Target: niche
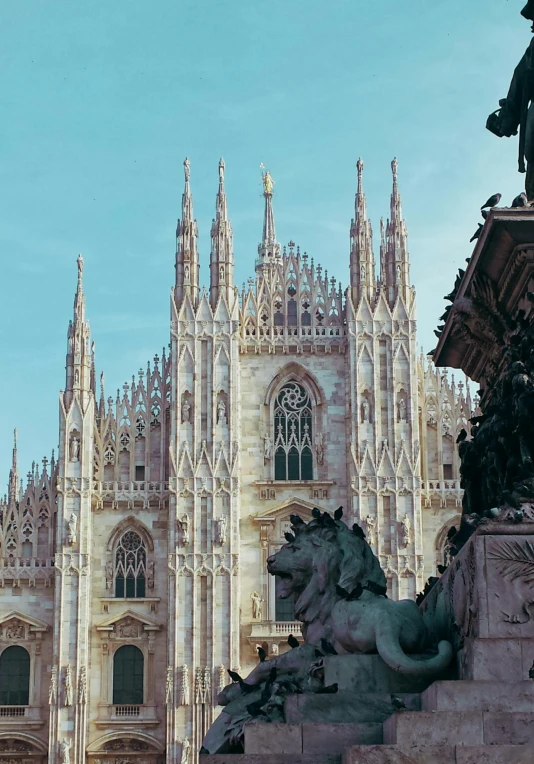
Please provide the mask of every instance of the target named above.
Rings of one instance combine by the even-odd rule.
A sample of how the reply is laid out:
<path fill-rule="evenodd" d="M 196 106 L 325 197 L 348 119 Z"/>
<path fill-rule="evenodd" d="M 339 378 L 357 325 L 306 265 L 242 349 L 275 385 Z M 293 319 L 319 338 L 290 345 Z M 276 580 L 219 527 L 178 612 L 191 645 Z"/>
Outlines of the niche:
<path fill-rule="evenodd" d="M 228 421 L 228 413 L 227 396 L 225 392 L 221 390 L 217 395 L 216 410 L 216 420 L 218 425 L 227 425 Z"/>
<path fill-rule="evenodd" d="M 190 423 L 192 420 L 192 394 L 187 390 L 182 394 L 181 403 L 181 423 L 184 424 Z"/>
<path fill-rule="evenodd" d="M 361 423 L 372 423 L 372 413 L 371 398 L 369 390 L 364 390 L 361 395 L 360 410 L 360 419 Z"/>

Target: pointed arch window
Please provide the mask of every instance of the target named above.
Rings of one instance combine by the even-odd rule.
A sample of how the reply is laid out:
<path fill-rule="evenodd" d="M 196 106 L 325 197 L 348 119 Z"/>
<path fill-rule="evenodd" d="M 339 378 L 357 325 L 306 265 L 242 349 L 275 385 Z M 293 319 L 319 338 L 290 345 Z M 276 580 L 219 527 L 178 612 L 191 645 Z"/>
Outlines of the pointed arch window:
<path fill-rule="evenodd" d="M 12 646 L 4 650 L 0 656 L 0 705 L 8 706 L 23 705 L 29 705 L 30 656 L 28 652 L 25 648 L 18 646 Z"/>
<path fill-rule="evenodd" d="M 292 381 L 283 386 L 276 397 L 274 412 L 275 457 L 275 480 L 313 480 L 312 436 L 312 405 L 310 395 L 302 385 Z"/>
<path fill-rule="evenodd" d="M 115 652 L 113 659 L 113 705 L 143 705 L 143 695 L 144 657 L 142 651 L 137 647 L 133 645 L 124 645 Z"/>
<path fill-rule="evenodd" d="M 129 528 L 121 535 L 116 546 L 114 562 L 115 596 L 119 598 L 143 598 L 146 594 L 146 546 L 140 535 Z"/>

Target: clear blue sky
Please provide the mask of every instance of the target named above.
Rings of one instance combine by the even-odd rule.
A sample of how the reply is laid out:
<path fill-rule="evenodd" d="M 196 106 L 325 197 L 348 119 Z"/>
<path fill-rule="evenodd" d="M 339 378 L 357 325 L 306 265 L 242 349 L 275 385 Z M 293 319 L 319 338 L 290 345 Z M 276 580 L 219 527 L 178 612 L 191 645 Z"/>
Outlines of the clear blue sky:
<path fill-rule="evenodd" d="M 269 167 L 276 181 L 275 212 L 278 237 L 283 244 L 292 239 L 346 285 L 348 281 L 349 225 L 353 211 L 357 157 L 365 159 L 365 187 L 375 231 L 389 207 L 391 158 L 398 156 L 401 189 L 410 238 L 412 281 L 418 292 L 419 341 L 428 352 L 436 343 L 432 334 L 458 266 L 464 265 L 482 201 L 498 190 L 510 201 L 523 188 L 516 170 L 517 139 L 499 140 L 485 131 L 485 119 L 506 92 L 512 71 L 531 38 L 529 24 L 519 17 L 522 0 L 276 0 L 72 2 L 64 0 L 3 0 L 0 10 L 0 67 L 3 74 L 0 177 L 0 485 L 6 485 L 13 427 L 18 426 L 21 474 L 57 444 L 58 390 L 63 387 L 67 324 L 71 315 L 78 251 L 84 254 L 88 314 L 96 344 L 98 373 L 104 368 L 108 396 L 169 341 L 169 290 L 174 278 L 174 237 L 183 183 L 182 159 L 190 157 L 204 283 L 208 281 L 209 225 L 213 214 L 219 156 L 226 158 L 229 207 L 234 229 L 237 284 L 251 275 L 262 223 L 260 161 Z"/>

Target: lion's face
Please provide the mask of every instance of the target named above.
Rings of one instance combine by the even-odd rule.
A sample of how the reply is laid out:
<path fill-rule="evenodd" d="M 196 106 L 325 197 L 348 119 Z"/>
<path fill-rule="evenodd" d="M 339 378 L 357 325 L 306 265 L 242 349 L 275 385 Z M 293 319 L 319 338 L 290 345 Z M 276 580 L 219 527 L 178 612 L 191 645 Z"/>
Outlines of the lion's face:
<path fill-rule="evenodd" d="M 313 571 L 313 550 L 310 538 L 302 537 L 291 543 L 285 544 L 277 553 L 269 557 L 267 561 L 268 572 L 272 575 L 278 576 L 280 580 L 277 592 L 278 596 L 284 599 L 303 591 L 311 579 Z"/>

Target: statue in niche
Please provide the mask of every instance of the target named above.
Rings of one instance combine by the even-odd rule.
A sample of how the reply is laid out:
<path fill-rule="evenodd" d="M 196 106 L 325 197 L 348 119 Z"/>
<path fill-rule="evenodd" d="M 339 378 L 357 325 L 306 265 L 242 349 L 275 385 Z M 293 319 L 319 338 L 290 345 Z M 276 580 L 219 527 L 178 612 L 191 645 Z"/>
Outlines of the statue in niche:
<path fill-rule="evenodd" d="M 361 419 L 362 423 L 366 423 L 370 422 L 370 405 L 367 395 L 363 395 L 361 403 Z"/>
<path fill-rule="evenodd" d="M 111 589 L 112 587 L 114 572 L 114 568 L 113 561 L 109 560 L 106 564 L 105 569 L 106 589 Z"/>
<path fill-rule="evenodd" d="M 172 666 L 167 668 L 166 678 L 165 701 L 165 706 L 171 706 L 173 699 L 173 677 Z"/>
<path fill-rule="evenodd" d="M 226 425 L 227 421 L 226 404 L 222 398 L 220 398 L 217 405 L 217 423 L 220 424 Z"/>
<path fill-rule="evenodd" d="M 396 270 L 396 279 L 398 284 L 400 282 L 402 277 L 402 273 L 401 266 L 398 264 L 397 263 Z"/>
<path fill-rule="evenodd" d="M 64 764 L 70 764 L 70 749 L 71 745 L 70 741 L 64 738 L 64 739 L 60 741 L 59 746 L 59 753 L 60 761 Z"/>
<path fill-rule="evenodd" d="M 397 406 L 398 410 L 398 422 L 402 422 L 406 421 L 407 407 L 405 397 L 401 395 L 399 398 Z"/>
<path fill-rule="evenodd" d="M 222 266 L 220 266 L 219 275 L 219 279 L 221 283 L 224 282 L 224 267 Z"/>
<path fill-rule="evenodd" d="M 186 264 L 184 268 L 184 277 L 185 281 L 189 281 L 190 277 L 190 269 L 188 264 Z"/>
<path fill-rule="evenodd" d="M 77 539 L 77 518 L 76 513 L 72 512 L 69 517 L 67 524 L 67 540 L 69 546 L 75 546 Z"/>
<path fill-rule="evenodd" d="M 279 654 L 279 646 L 277 643 L 273 643 L 271 646 L 271 652 L 273 656 L 278 656 Z"/>
<path fill-rule="evenodd" d="M 54 665 L 51 670 L 49 690 L 48 698 L 49 702 L 49 706 L 55 704 L 57 697 L 57 669 Z"/>
<path fill-rule="evenodd" d="M 181 751 L 180 764 L 189 764 L 190 761 L 191 749 L 189 741 L 186 737 L 185 739 L 181 741 Z"/>
<path fill-rule="evenodd" d="M 77 368 L 75 371 L 75 376 L 74 380 L 76 385 L 79 385 L 80 380 L 79 371 Z M 79 350 L 79 345 L 78 347 L 78 352 Z"/>
<path fill-rule="evenodd" d="M 190 423 L 190 415 L 191 405 L 188 399 L 185 394 L 182 399 L 181 414 L 181 423 Z"/>
<path fill-rule="evenodd" d="M 216 543 L 220 546 L 226 545 L 227 535 L 227 519 L 224 515 L 215 521 L 216 539 Z"/>
<path fill-rule="evenodd" d="M 75 462 L 79 461 L 80 441 L 76 434 L 73 434 L 71 438 L 69 455 L 70 461 Z"/>
<path fill-rule="evenodd" d="M 362 282 L 365 281 L 366 277 L 366 268 L 365 264 L 362 263 L 360 269 L 360 279 Z"/>
<path fill-rule="evenodd" d="M 366 535 L 368 543 L 372 544 L 375 540 L 376 528 L 376 522 L 375 518 L 368 514 L 365 520 L 366 530 Z"/>
<path fill-rule="evenodd" d="M 183 546 L 188 546 L 190 538 L 189 535 L 189 519 L 187 515 L 183 515 L 179 522 L 180 527 L 181 531 L 181 540 Z"/>
<path fill-rule="evenodd" d="M 268 462 L 271 458 L 272 452 L 272 441 L 268 433 L 265 433 L 263 440 L 264 440 L 264 462 Z"/>
<path fill-rule="evenodd" d="M 254 590 L 251 595 L 252 605 L 252 616 L 254 620 L 261 620 L 262 616 L 262 606 L 263 600 L 258 592 Z"/>
<path fill-rule="evenodd" d="M 154 588 L 154 582 L 155 564 L 153 560 L 149 560 L 147 563 L 147 584 L 148 588 Z"/>
<path fill-rule="evenodd" d="M 190 691 L 189 670 L 187 664 L 184 664 L 181 669 L 181 682 L 180 705 L 190 705 Z"/>
<path fill-rule="evenodd" d="M 406 515 L 402 520 L 400 524 L 401 526 L 401 541 L 403 546 L 406 547 L 410 544 L 411 540 L 411 525 L 409 517 Z"/>
<path fill-rule="evenodd" d="M 324 461 L 324 438 L 323 433 L 316 433 L 315 438 L 315 447 L 317 463 L 319 465 L 323 465 Z"/>
<path fill-rule="evenodd" d="M 73 702 L 73 688 L 72 681 L 71 666 L 67 665 L 65 670 L 64 687 L 64 706 L 67 707 L 72 706 Z"/>

